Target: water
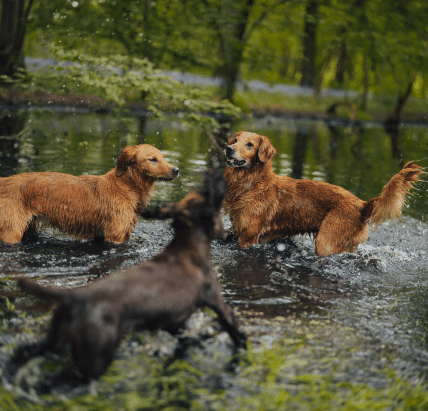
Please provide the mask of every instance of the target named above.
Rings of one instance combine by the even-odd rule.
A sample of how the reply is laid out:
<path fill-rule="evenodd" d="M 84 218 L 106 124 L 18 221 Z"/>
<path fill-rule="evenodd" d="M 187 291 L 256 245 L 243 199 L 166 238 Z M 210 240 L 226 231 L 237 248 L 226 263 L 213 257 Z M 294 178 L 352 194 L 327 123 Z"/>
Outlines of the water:
<path fill-rule="evenodd" d="M 401 220 L 382 225 L 356 253 L 322 257 L 315 256 L 313 241 L 306 237 L 287 239 L 245 250 L 236 250 L 236 243 L 218 240 L 213 243 L 213 260 L 223 286 L 225 299 L 236 308 L 243 328 L 249 335 L 253 349 L 262 351 L 284 343 L 284 336 L 304 334 L 317 350 L 338 346 L 334 333 L 345 337 L 347 330 L 360 345 L 347 348 L 365 354 L 350 358 L 342 352 L 335 354 L 345 362 L 369 367 L 359 377 L 350 369 L 340 374 L 343 381 L 370 381 L 374 387 L 387 381 L 378 374 L 384 364 L 379 352 L 386 349 L 393 360 L 388 366 L 411 382 L 426 381 L 428 326 L 426 322 L 426 295 L 428 264 L 427 182 L 418 183 Z M 211 140 L 201 128 L 185 126 L 178 119 L 146 120 L 144 139 L 140 134 L 140 119 L 93 115 L 58 115 L 34 112 L 21 115 L 19 140 L 0 139 L 1 175 L 33 171 L 56 171 L 74 174 L 102 174 L 115 166 L 115 161 L 124 146 L 142 142 L 155 145 L 163 152 L 167 160 L 180 168 L 180 177 L 173 182 L 158 182 L 151 203 L 177 201 L 200 184 L 200 172 L 206 168 L 211 154 Z M 279 153 L 273 160 L 275 172 L 341 185 L 363 199 L 379 196 L 384 184 L 409 160 L 426 158 L 428 154 L 428 129 L 412 126 L 402 128 L 398 145 L 381 127 L 370 125 L 356 129 L 343 125 L 334 127 L 323 122 L 266 118 L 247 120 L 233 126 L 233 131 L 248 130 L 269 136 Z M 22 318 L 23 311 L 37 319 L 52 306 L 16 291 L 14 278 L 21 276 L 38 278 L 40 282 L 67 287 L 74 287 L 147 259 L 162 249 L 173 235 L 168 223 L 140 220 L 129 241 L 120 245 L 96 245 L 91 242 L 77 242 L 65 235 L 51 230 L 43 231 L 37 241 L 13 246 L 0 244 L 0 310 L 6 320 L 0 333 L 0 342 L 11 345 L 0 360 L 10 354 L 10 347 L 18 341 L 27 341 L 44 334 L 34 324 Z M 229 347 L 219 336 L 212 348 L 204 342 L 205 360 L 209 364 L 213 349 L 230 355 Z M 160 334 L 151 346 L 155 352 L 175 342 Z M 120 355 L 125 362 L 130 358 L 130 347 L 136 342 L 132 339 L 121 348 Z M 309 360 L 309 369 L 320 368 L 315 356 Z M 211 327 L 202 314 L 202 329 Z M 334 324 L 335 331 L 317 338 Z M 34 335 L 28 334 L 27 327 L 35 327 Z M 6 297 L 14 306 L 14 312 L 6 303 Z M 225 226 L 231 225 L 225 216 Z"/>

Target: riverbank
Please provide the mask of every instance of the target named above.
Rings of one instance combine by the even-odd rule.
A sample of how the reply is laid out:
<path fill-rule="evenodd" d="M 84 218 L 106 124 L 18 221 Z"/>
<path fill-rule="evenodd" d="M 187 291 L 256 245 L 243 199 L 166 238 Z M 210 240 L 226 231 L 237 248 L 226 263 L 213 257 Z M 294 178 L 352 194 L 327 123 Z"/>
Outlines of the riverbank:
<path fill-rule="evenodd" d="M 256 91 L 247 91 L 241 90 L 236 93 L 235 104 L 240 108 L 242 113 L 241 117 L 253 116 L 258 118 L 269 117 L 298 119 L 302 118 L 315 120 L 332 121 L 337 120 L 357 124 L 362 122 L 383 123 L 389 118 L 391 102 L 383 103 L 375 99 L 368 105 L 368 109 L 364 111 L 358 109 L 358 99 L 355 95 L 351 97 L 339 98 L 333 95 L 317 98 L 307 93 L 289 96 L 277 91 L 267 92 L 262 90 Z M 0 109 L 14 111 L 22 109 L 44 109 L 67 113 L 79 112 L 90 113 L 105 113 L 109 114 L 117 110 L 119 106 L 97 95 L 53 92 L 46 92 L 38 90 L 22 90 L 9 89 L 0 91 Z M 428 124 L 428 103 L 417 99 L 410 100 L 407 107 L 404 111 L 400 124 L 417 124 L 424 125 Z M 126 102 L 120 109 L 126 109 L 131 115 L 140 116 L 150 115 L 150 111 L 144 103 L 136 100 Z"/>

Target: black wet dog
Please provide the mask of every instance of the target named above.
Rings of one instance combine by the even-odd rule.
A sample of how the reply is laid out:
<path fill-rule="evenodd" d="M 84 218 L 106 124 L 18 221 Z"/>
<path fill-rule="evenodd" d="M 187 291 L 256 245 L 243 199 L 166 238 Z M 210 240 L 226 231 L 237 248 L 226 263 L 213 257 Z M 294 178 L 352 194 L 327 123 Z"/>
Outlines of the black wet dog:
<path fill-rule="evenodd" d="M 58 289 L 41 286 L 30 280 L 20 279 L 19 284 L 23 289 L 40 297 L 57 300 L 60 304 L 54 314 L 49 334 L 44 342 L 21 349 L 13 359 L 17 365 L 46 351 L 58 352 L 70 345 L 74 365 L 85 380 L 99 377 L 111 363 L 115 350 L 124 334 L 132 328 L 145 329 L 163 329 L 173 334 L 177 333 L 191 315 L 199 308 L 208 306 L 216 313 L 222 326 L 237 346 L 245 347 L 246 336 L 237 328 L 232 309 L 222 300 L 221 289 L 211 263 L 211 241 L 223 233 L 223 226 L 220 215 L 226 184 L 218 170 L 206 173 L 203 188 L 197 193 L 191 193 L 178 203 L 173 203 L 142 213 L 145 218 L 167 219 L 172 217 L 175 236 L 168 246 L 152 259 L 104 279 L 95 281 L 89 285 L 72 289 Z"/>

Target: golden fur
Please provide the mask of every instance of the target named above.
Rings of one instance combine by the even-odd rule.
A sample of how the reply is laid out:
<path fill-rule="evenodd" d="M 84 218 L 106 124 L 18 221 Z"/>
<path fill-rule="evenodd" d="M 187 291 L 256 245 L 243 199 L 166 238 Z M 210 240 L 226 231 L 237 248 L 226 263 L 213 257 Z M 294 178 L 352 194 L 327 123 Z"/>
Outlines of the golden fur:
<path fill-rule="evenodd" d="M 24 235 L 36 229 L 38 219 L 46 220 L 48 224 L 81 240 L 93 238 L 102 241 L 120 243 L 129 239 L 141 211 L 146 207 L 154 187 L 156 180 L 173 180 L 178 174 L 178 169 L 167 162 L 161 152 L 151 145 L 143 144 L 126 147 L 119 156 L 115 168 L 101 176 L 86 175 L 76 176 L 62 173 L 48 172 L 36 172 L 20 174 L 0 179 L 0 241 L 12 244 L 20 242 Z"/>
<path fill-rule="evenodd" d="M 391 178 L 384 188 L 381 196 L 366 201 L 362 200 L 343 188 L 329 183 L 294 179 L 287 176 L 276 175 L 272 168 L 272 158 L 277 152 L 267 137 L 248 132 L 239 132 L 229 140 L 226 149 L 227 165 L 224 176 L 228 184 L 225 199 L 225 210 L 229 214 L 234 232 L 238 239 L 238 247 L 245 248 L 260 242 L 267 242 L 274 239 L 302 234 L 310 234 L 315 236 L 316 255 L 326 255 L 342 252 L 354 252 L 359 244 L 366 241 L 369 232 L 367 223 L 372 222 L 377 226 L 389 217 L 394 218 L 400 215 L 407 193 L 422 171 L 421 167 L 412 162 L 407 163 L 400 172 Z"/>

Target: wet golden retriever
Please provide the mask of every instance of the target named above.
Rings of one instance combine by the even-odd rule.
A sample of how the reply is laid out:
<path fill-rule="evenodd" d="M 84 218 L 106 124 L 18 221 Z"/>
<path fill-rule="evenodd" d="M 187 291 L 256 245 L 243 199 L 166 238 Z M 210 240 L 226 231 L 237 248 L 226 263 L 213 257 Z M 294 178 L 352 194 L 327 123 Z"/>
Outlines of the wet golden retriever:
<path fill-rule="evenodd" d="M 364 201 L 341 187 L 323 182 L 293 179 L 287 176 L 279 176 L 274 173 L 271 160 L 277 152 L 267 137 L 248 132 L 240 132 L 228 140 L 226 149 L 227 165 L 224 176 L 228 184 L 225 200 L 225 209 L 231 219 L 233 231 L 238 238 L 238 247 L 245 248 L 260 242 L 267 242 L 274 239 L 304 234 L 315 235 L 316 255 L 327 255 L 343 252 L 354 252 L 359 244 L 365 242 L 369 234 L 368 223 L 372 222 L 377 226 L 390 217 L 395 218 L 400 215 L 407 194 L 423 169 L 412 161 L 406 164 L 400 172 L 391 178 L 384 188 L 381 196 Z"/>
<path fill-rule="evenodd" d="M 98 242 L 105 242 L 121 243 L 129 239 L 141 211 L 146 207 L 154 187 L 156 180 L 171 180 L 178 176 L 179 170 L 167 162 L 161 152 L 151 145 L 143 144 L 126 147 L 118 157 L 116 167 L 104 175 L 98 176 L 88 175 L 74 176 L 69 174 L 50 172 L 38 172 L 24 173 L 0 179 L 0 242 L 13 244 L 20 242 L 24 236 L 30 234 L 36 229 L 38 220 L 44 220 L 50 225 L 77 238 L 78 240 L 94 238 Z"/>

